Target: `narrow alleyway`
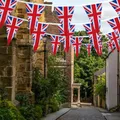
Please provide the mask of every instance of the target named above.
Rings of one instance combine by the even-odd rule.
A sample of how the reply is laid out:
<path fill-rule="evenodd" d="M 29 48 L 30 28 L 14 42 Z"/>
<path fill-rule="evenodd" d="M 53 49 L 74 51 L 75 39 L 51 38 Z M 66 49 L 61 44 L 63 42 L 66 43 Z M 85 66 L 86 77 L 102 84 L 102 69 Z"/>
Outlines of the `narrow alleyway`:
<path fill-rule="evenodd" d="M 84 107 L 80 108 L 74 108 L 72 109 L 67 113 L 58 119 L 56 120 L 106 120 L 102 114 L 96 109 L 92 107 Z"/>

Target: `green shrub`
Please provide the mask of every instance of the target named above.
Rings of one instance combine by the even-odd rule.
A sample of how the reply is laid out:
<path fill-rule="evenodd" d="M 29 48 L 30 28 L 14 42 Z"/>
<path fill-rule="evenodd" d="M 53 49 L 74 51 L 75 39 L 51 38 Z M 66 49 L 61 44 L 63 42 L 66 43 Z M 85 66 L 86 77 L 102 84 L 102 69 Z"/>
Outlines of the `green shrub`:
<path fill-rule="evenodd" d="M 42 116 L 42 108 L 38 105 L 36 105 L 35 108 L 35 116 L 36 120 L 39 120 Z"/>
<path fill-rule="evenodd" d="M 0 101 L 0 120 L 25 120 L 23 116 L 21 115 L 19 111 L 10 101 L 4 100 L 2 101 Z"/>
<path fill-rule="evenodd" d="M 54 97 L 50 99 L 50 104 L 49 102 L 48 108 L 52 111 L 50 112 L 55 112 L 59 110 L 59 103 L 55 97 Z"/>
<path fill-rule="evenodd" d="M 19 109 L 21 113 L 24 117 L 26 120 L 40 120 L 40 119 L 42 116 L 42 110 L 40 106 L 39 105 L 33 106 L 35 105 L 27 105 L 29 106 L 25 106 L 19 107 Z"/>
<path fill-rule="evenodd" d="M 16 100 L 19 101 L 19 105 L 22 106 L 26 106 L 31 104 L 31 93 L 17 93 L 16 96 Z"/>
<path fill-rule="evenodd" d="M 29 105 L 27 106 L 23 106 L 19 108 L 19 109 L 21 113 L 24 117 L 26 120 L 34 120 L 34 109 L 32 105 L 31 106 Z"/>
<path fill-rule="evenodd" d="M 98 78 L 98 83 L 94 85 L 95 91 L 95 95 L 99 95 L 101 98 L 105 100 L 106 90 L 106 84 L 105 75 L 104 74 Z"/>

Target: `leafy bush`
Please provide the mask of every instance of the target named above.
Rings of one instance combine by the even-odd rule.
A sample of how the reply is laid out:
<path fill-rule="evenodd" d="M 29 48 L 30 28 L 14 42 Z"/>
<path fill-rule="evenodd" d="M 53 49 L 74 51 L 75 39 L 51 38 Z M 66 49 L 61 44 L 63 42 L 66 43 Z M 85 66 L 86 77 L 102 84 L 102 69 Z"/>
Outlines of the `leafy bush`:
<path fill-rule="evenodd" d="M 2 101 L 0 101 L 0 120 L 25 120 L 23 116 L 21 115 L 19 111 L 10 101 L 4 100 Z"/>
<path fill-rule="evenodd" d="M 16 100 L 19 101 L 20 106 L 25 106 L 30 104 L 29 99 L 29 94 L 21 93 L 17 93 L 16 96 Z"/>
<path fill-rule="evenodd" d="M 35 105 L 27 105 L 29 106 L 25 106 L 19 107 L 19 109 L 21 113 L 24 117 L 26 120 L 40 120 L 40 119 L 42 116 L 42 110 L 40 106 L 39 105 L 33 106 Z"/>
<path fill-rule="evenodd" d="M 62 70 L 58 68 L 54 68 L 54 64 L 56 64 L 56 58 L 51 56 L 50 56 L 48 60 L 48 69 L 47 78 L 43 78 L 43 77 L 40 73 L 38 68 L 35 68 L 33 72 L 33 79 L 32 90 L 35 94 L 35 104 L 39 104 L 41 106 L 43 113 L 43 115 L 45 115 L 51 112 L 54 112 L 58 110 L 60 105 L 61 104 L 67 101 L 68 90 L 67 89 L 67 79 L 64 75 L 63 77 L 63 72 Z"/>
<path fill-rule="evenodd" d="M 49 106 L 49 110 L 51 110 L 51 112 L 54 112 L 59 110 L 59 103 L 55 97 L 54 97 L 50 99 Z"/>
<path fill-rule="evenodd" d="M 99 95 L 101 98 L 105 100 L 106 88 L 106 86 L 105 75 L 103 75 L 98 78 L 98 83 L 94 85 L 95 91 L 95 95 Z"/>

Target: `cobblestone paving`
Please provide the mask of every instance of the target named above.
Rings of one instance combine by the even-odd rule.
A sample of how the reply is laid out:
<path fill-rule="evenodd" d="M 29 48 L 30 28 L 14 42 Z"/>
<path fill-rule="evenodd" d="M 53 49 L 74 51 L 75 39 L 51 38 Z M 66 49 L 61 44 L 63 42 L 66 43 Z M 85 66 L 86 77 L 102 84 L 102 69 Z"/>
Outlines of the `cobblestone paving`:
<path fill-rule="evenodd" d="M 72 109 L 66 114 L 57 120 L 105 120 L 105 119 L 101 113 L 96 109 L 92 107 L 84 107 L 82 108 L 77 108 L 79 109 L 75 108 L 77 109 Z"/>

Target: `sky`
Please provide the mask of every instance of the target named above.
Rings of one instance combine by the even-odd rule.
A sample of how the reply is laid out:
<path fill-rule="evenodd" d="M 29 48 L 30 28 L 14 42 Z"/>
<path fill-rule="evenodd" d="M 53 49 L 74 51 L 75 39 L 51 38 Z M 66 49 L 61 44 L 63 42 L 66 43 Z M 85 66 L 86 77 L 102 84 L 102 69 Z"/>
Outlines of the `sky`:
<path fill-rule="evenodd" d="M 105 2 L 103 1 L 111 1 L 109 0 L 44 0 L 46 1 L 53 2 L 53 4 L 58 5 L 68 5 L 66 6 L 73 5 L 71 6 L 77 5 L 81 5 L 81 6 L 77 6 L 75 8 L 74 14 L 72 20 L 72 24 L 73 22 L 76 26 L 76 31 L 83 30 L 85 30 L 82 24 L 82 23 L 85 24 L 83 23 L 88 23 L 90 22 L 88 17 L 84 10 L 84 7 L 83 9 L 82 5 L 87 5 L 96 3 L 104 2 L 104 3 L 103 4 L 102 15 L 101 30 L 101 31 L 103 34 L 108 33 L 113 31 L 112 29 L 107 22 L 107 20 L 110 20 L 108 19 L 116 17 L 118 16 L 114 9 L 112 7 L 109 3 L 110 2 Z"/>

